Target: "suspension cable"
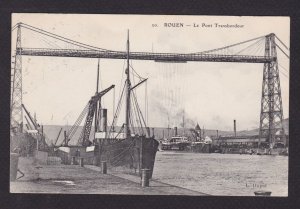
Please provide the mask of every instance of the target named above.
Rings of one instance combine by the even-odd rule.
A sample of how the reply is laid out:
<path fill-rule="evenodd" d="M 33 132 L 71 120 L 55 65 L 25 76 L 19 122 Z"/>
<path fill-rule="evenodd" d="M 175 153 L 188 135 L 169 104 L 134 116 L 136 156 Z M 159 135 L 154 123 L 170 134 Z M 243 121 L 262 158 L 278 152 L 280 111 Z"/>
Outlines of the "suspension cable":
<path fill-rule="evenodd" d="M 287 79 L 288 79 L 288 75 L 287 75 L 282 71 L 278 71 Z"/>
<path fill-rule="evenodd" d="M 278 64 L 279 66 L 288 73 L 290 71 L 284 67 L 279 63 Z"/>
<path fill-rule="evenodd" d="M 285 54 L 286 57 L 289 58 L 290 58 L 289 55 L 288 55 L 280 48 L 282 47 L 279 47 L 275 42 L 275 44 L 280 50 L 283 54 Z"/>
<path fill-rule="evenodd" d="M 64 37 L 58 35 L 44 30 L 38 28 L 24 23 L 20 23 L 21 26 L 28 29 L 44 35 L 46 35 L 50 37 L 55 38 L 62 41 L 69 43 L 85 48 L 89 49 L 93 49 L 108 51 L 112 51 L 110 50 L 105 49 L 97 47 L 96 47 L 86 44 L 81 43 Z"/>
<path fill-rule="evenodd" d="M 241 50 L 234 55 L 236 55 L 241 54 L 239 53 L 243 52 L 253 46 L 257 46 L 257 44 L 263 39 L 261 39 L 257 41 L 252 44 Z"/>
<path fill-rule="evenodd" d="M 288 50 L 290 50 L 279 38 L 277 35 L 275 35 L 276 39 Z"/>
<path fill-rule="evenodd" d="M 232 47 L 243 44 L 249 42 L 262 38 L 265 38 L 265 36 L 262 36 L 255 38 L 245 41 L 234 44 L 219 48 L 211 50 L 204 51 L 200 52 L 193 53 L 191 54 L 202 53 L 200 54 L 205 53 L 209 53 L 217 51 L 231 47 Z"/>
<path fill-rule="evenodd" d="M 19 23 L 15 24 L 12 28 L 11 31 L 13 31 L 18 27 Z"/>

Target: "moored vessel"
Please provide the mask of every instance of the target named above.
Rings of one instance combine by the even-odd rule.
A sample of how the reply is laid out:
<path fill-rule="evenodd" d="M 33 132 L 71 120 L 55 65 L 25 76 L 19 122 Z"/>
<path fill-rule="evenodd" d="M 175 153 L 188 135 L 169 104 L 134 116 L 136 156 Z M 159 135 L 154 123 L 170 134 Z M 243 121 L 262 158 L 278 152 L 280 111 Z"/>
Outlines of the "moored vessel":
<path fill-rule="evenodd" d="M 85 164 L 89 164 L 100 165 L 103 161 L 107 162 L 108 168 L 112 169 L 117 168 L 123 171 L 140 175 L 142 169 L 150 169 L 150 178 L 152 175 L 154 166 L 155 158 L 159 143 L 154 137 L 150 135 L 150 130 L 145 121 L 141 111 L 138 105 L 137 98 L 133 90 L 148 79 L 144 79 L 135 85 L 131 85 L 131 77 L 129 61 L 129 34 L 128 32 L 127 47 L 127 67 L 125 71 L 126 79 L 122 93 L 115 113 L 113 117 L 112 124 L 108 127 L 107 109 L 103 108 L 101 104 L 101 98 L 112 89 L 116 86 L 113 85 L 100 92 L 98 88 L 99 76 L 99 64 L 98 62 L 97 84 L 96 93 L 89 101 L 86 107 L 70 130 L 66 133 L 64 141 L 57 151 L 64 160 L 65 163 L 71 163 L 71 158 L 83 158 Z M 116 124 L 120 111 L 123 97 L 125 97 L 126 104 L 125 107 L 125 121 L 117 132 L 116 129 Z M 82 121 L 86 114 L 86 119 L 76 146 L 70 146 L 69 143 Z M 94 134 L 91 133 L 93 123 L 94 121 Z M 139 126 L 135 126 L 133 121 L 137 121 Z"/>

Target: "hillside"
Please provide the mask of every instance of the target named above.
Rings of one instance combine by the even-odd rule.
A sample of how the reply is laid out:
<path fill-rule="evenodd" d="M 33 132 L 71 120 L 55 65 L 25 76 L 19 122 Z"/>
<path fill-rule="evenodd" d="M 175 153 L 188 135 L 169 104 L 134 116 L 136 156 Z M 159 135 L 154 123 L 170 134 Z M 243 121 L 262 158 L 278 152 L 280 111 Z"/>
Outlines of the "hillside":
<path fill-rule="evenodd" d="M 259 133 L 259 129 L 257 129 L 259 128 L 247 131 L 242 131 L 239 133 L 242 133 L 246 135 L 257 135 Z M 287 119 L 283 119 L 283 127 L 285 131 L 286 134 L 289 134 L 289 118 L 285 118 Z"/>
<path fill-rule="evenodd" d="M 46 140 L 48 144 L 55 141 L 59 132 L 60 128 L 64 128 L 60 135 L 57 144 L 60 144 L 63 140 L 64 133 L 63 132 L 64 130 L 68 130 L 72 127 L 70 126 L 48 125 L 44 125 L 44 131 L 46 135 Z M 168 130 L 167 128 L 155 127 L 154 130 L 155 138 L 158 139 L 162 139 L 164 135 L 166 138 L 168 135 Z M 237 135 L 258 135 L 259 133 L 259 129 L 254 129 L 252 130 L 247 130 L 237 131 Z M 78 129 L 72 140 L 71 139 L 70 144 L 75 144 L 79 137 L 82 129 L 82 126 L 78 128 Z M 187 128 L 184 132 L 182 128 L 178 128 L 178 135 L 182 135 L 191 136 L 191 131 Z M 234 134 L 233 131 L 223 131 L 219 130 L 218 132 L 219 136 L 229 136 Z M 289 132 L 289 120 L 288 118 L 283 120 L 284 128 L 287 135 Z M 217 134 L 216 130 L 205 130 L 205 135 L 208 136 L 216 136 Z M 169 136 L 173 136 L 174 134 L 174 129 L 170 129 L 169 132 Z M 90 138 L 94 135 L 94 128 L 92 127 Z M 120 127 L 116 127 L 116 131 L 120 131 Z M 150 131 L 152 136 L 152 128 Z"/>

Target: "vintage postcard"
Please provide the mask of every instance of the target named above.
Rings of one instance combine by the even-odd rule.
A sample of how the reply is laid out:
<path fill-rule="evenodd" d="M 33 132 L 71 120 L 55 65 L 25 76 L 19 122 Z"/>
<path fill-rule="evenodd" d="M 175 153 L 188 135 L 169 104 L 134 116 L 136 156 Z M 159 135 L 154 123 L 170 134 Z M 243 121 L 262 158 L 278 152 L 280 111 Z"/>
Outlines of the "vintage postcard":
<path fill-rule="evenodd" d="M 285 17 L 144 15 L 59 14 L 33 13 L 13 13 L 11 31 L 12 44 L 10 130 L 10 193 L 108 194 L 143 195 L 242 196 L 288 196 L 289 114 L 289 72 L 290 18 Z"/>

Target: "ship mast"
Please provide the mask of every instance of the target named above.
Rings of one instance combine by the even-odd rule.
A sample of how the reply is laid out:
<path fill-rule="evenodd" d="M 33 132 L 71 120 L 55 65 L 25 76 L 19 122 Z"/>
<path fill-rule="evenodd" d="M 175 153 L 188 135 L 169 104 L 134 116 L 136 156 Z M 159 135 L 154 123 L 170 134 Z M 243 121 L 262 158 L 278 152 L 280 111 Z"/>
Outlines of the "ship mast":
<path fill-rule="evenodd" d="M 99 121 L 98 114 L 98 106 L 100 110 L 101 106 L 100 102 L 97 101 L 96 105 L 95 114 L 95 133 L 98 132 L 98 125 Z M 98 59 L 97 74 L 96 92 L 95 96 L 96 95 L 99 93 L 99 65 L 100 59 Z"/>
<path fill-rule="evenodd" d="M 125 123 L 125 132 L 126 138 L 129 138 L 130 136 L 130 131 L 129 127 L 130 119 L 130 93 L 131 85 L 130 81 L 129 64 L 129 31 L 128 29 L 127 38 L 127 67 L 125 73 L 126 75 L 127 73 L 126 86 L 126 101 L 125 116 L 126 114 Z"/>

